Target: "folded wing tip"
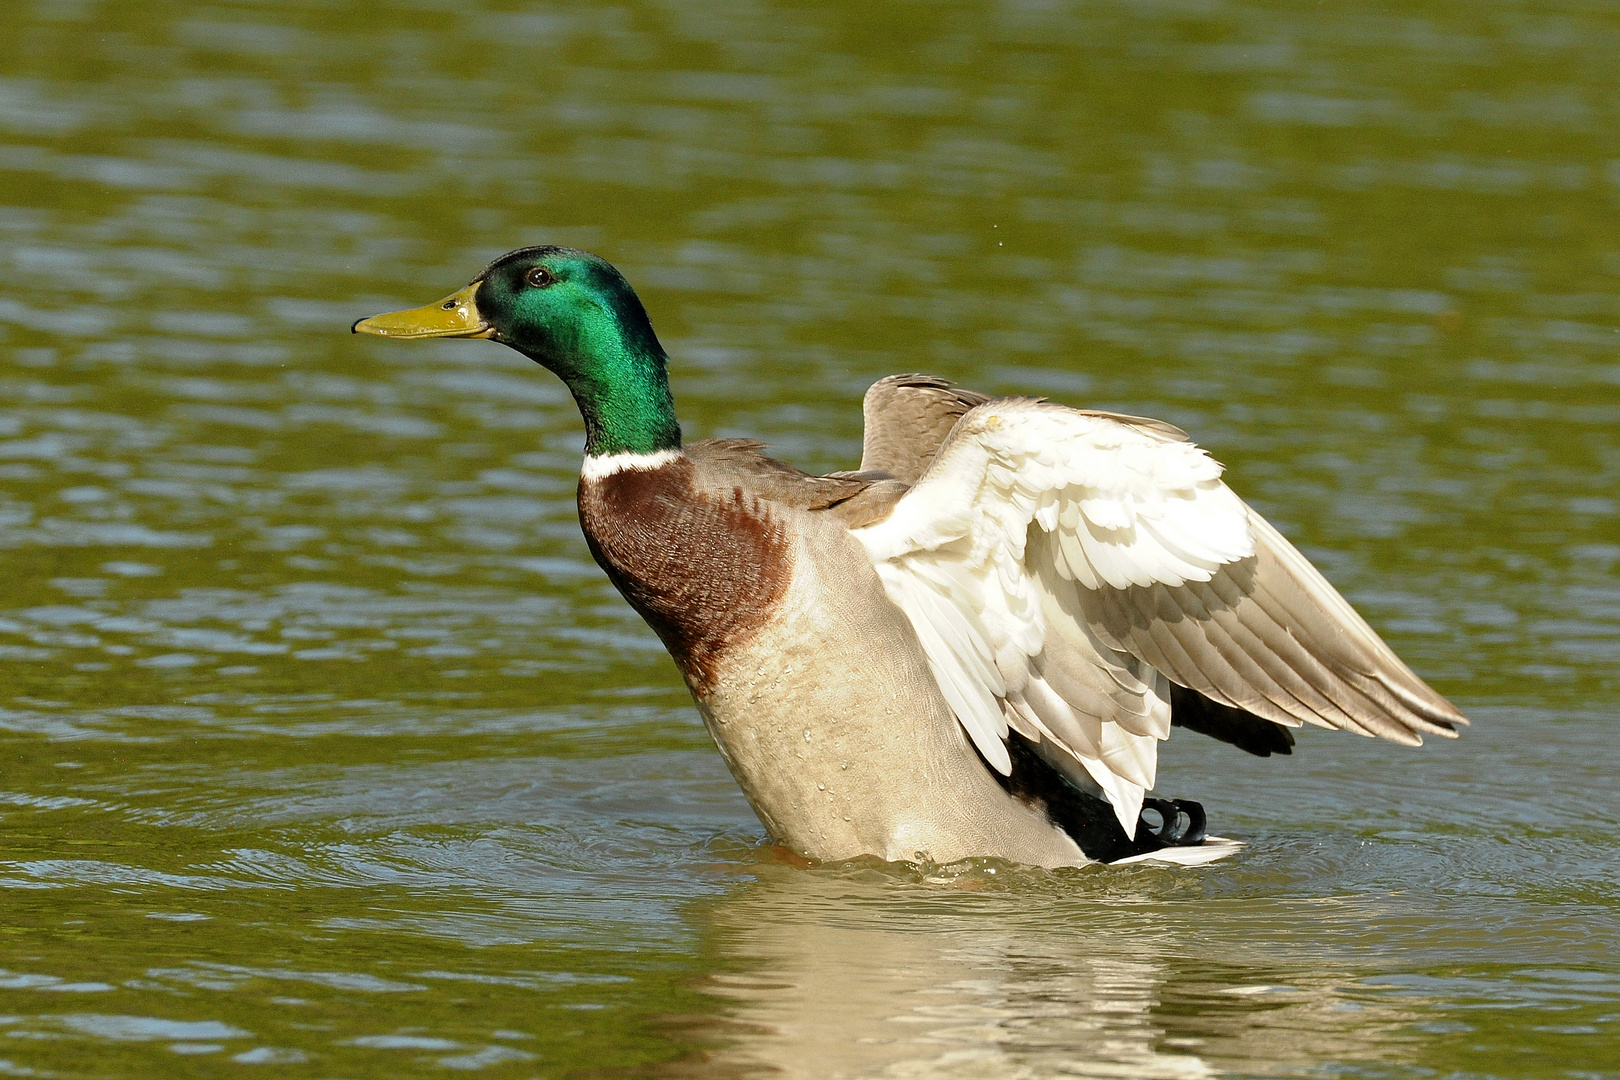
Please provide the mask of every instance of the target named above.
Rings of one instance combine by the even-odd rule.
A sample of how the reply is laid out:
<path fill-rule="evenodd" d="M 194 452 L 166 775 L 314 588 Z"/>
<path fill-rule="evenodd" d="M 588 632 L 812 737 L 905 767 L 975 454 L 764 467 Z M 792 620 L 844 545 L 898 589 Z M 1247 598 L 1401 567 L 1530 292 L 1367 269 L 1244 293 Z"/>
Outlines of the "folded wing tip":
<path fill-rule="evenodd" d="M 1412 725 L 1415 730 L 1442 738 L 1455 739 L 1461 734 L 1458 728 L 1472 726 L 1469 720 L 1446 701 L 1446 709 L 1441 715 L 1429 715 L 1420 717 L 1418 721 Z"/>

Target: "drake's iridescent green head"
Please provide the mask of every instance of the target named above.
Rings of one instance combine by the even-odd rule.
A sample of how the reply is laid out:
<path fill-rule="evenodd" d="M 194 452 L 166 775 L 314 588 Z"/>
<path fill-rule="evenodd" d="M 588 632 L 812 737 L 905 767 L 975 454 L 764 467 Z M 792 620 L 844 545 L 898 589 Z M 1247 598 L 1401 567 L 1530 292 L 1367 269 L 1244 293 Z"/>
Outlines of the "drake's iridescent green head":
<path fill-rule="evenodd" d="M 615 267 L 591 253 L 561 247 L 543 246 L 515 250 L 495 260 L 461 291 L 426 307 L 370 317 L 354 324 L 353 331 L 397 338 L 485 337 L 510 346 L 557 374 L 571 390 L 586 423 L 586 454 L 647 453 L 680 447 L 681 439 L 666 376 L 666 357 L 639 298 Z"/>

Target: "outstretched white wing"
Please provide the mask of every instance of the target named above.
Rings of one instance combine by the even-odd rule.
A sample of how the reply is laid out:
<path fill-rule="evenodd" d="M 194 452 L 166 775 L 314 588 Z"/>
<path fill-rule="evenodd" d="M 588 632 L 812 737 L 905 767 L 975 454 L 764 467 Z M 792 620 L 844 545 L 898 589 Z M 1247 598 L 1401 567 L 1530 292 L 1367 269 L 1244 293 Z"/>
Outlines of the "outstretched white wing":
<path fill-rule="evenodd" d="M 1404 666 L 1317 571 L 1221 482 L 1221 466 L 1177 429 L 1155 421 L 1077 410 L 1031 399 L 999 399 L 977 406 L 962 417 L 920 479 L 881 522 L 856 530 L 889 594 L 915 627 L 942 692 L 986 761 L 1006 775 L 1012 766 L 1005 742 L 1010 726 L 1037 746 L 1045 759 L 1077 779 L 1087 775 L 1106 793 L 1127 833 L 1134 835 L 1144 791 L 1154 784 L 1158 741 L 1169 736 L 1169 679 L 1272 721 L 1295 726 L 1304 721 L 1416 743 L 1421 733 L 1451 735 L 1463 716 Z"/>

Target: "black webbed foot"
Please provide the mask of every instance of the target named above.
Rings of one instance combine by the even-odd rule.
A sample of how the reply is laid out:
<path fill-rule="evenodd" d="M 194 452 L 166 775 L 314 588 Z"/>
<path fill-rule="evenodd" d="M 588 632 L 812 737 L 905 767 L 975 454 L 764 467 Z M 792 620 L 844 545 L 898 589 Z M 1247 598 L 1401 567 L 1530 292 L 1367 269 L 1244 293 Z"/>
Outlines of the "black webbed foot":
<path fill-rule="evenodd" d="M 1039 757 L 1026 740 L 1014 733 L 1007 743 L 1012 769 L 1008 777 L 991 768 L 991 775 L 1014 797 L 1043 809 L 1050 820 L 1069 835 L 1087 857 L 1098 862 L 1108 863 L 1174 846 L 1199 846 L 1206 840 L 1206 818 L 1201 804 L 1188 800 L 1146 798 L 1133 837 L 1122 828 L 1112 806 L 1104 798 L 1075 786 Z"/>
<path fill-rule="evenodd" d="M 1145 829 L 1164 846 L 1199 846 L 1206 839 L 1206 817 L 1201 804 L 1188 800 L 1164 800 L 1145 797 L 1139 830 Z"/>

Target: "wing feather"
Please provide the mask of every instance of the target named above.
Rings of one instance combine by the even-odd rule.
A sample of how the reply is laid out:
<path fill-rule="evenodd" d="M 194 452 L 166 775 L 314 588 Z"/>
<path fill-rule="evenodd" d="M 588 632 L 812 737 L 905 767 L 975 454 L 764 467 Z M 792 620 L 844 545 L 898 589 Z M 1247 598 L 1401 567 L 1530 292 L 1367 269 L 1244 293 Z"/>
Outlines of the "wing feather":
<path fill-rule="evenodd" d="M 1156 780 L 1157 743 L 1171 731 L 1171 681 L 1254 718 L 1287 726 L 1309 723 L 1416 744 L 1424 734 L 1453 735 L 1466 718 L 1408 669 L 1307 560 L 1221 481 L 1221 466 L 1169 425 L 1025 399 L 995 399 L 963 412 L 914 484 L 883 519 L 854 530 L 878 569 L 886 590 L 913 623 L 942 692 L 986 761 L 1005 774 L 1011 767 L 1004 740 L 1015 731 L 1078 783 L 1088 776 L 1107 797 L 1127 832 L 1134 835 L 1144 793 Z"/>
<path fill-rule="evenodd" d="M 1310 564 L 1258 514 L 1248 511 L 1256 538 L 1256 555 L 1224 567 L 1207 582 L 1082 594 L 1087 614 L 1103 639 L 1140 655 L 1180 683 L 1219 701 L 1281 724 L 1308 722 L 1416 745 L 1424 734 L 1455 736 L 1455 727 L 1467 723 L 1463 715 L 1410 671 Z"/>
<path fill-rule="evenodd" d="M 888 376 L 869 387 L 863 401 L 864 436 L 861 470 L 884 472 L 908 484 L 914 483 L 940 447 L 959 418 L 970 409 L 988 399 L 983 395 L 954 386 L 946 380 L 924 374 Z"/>

